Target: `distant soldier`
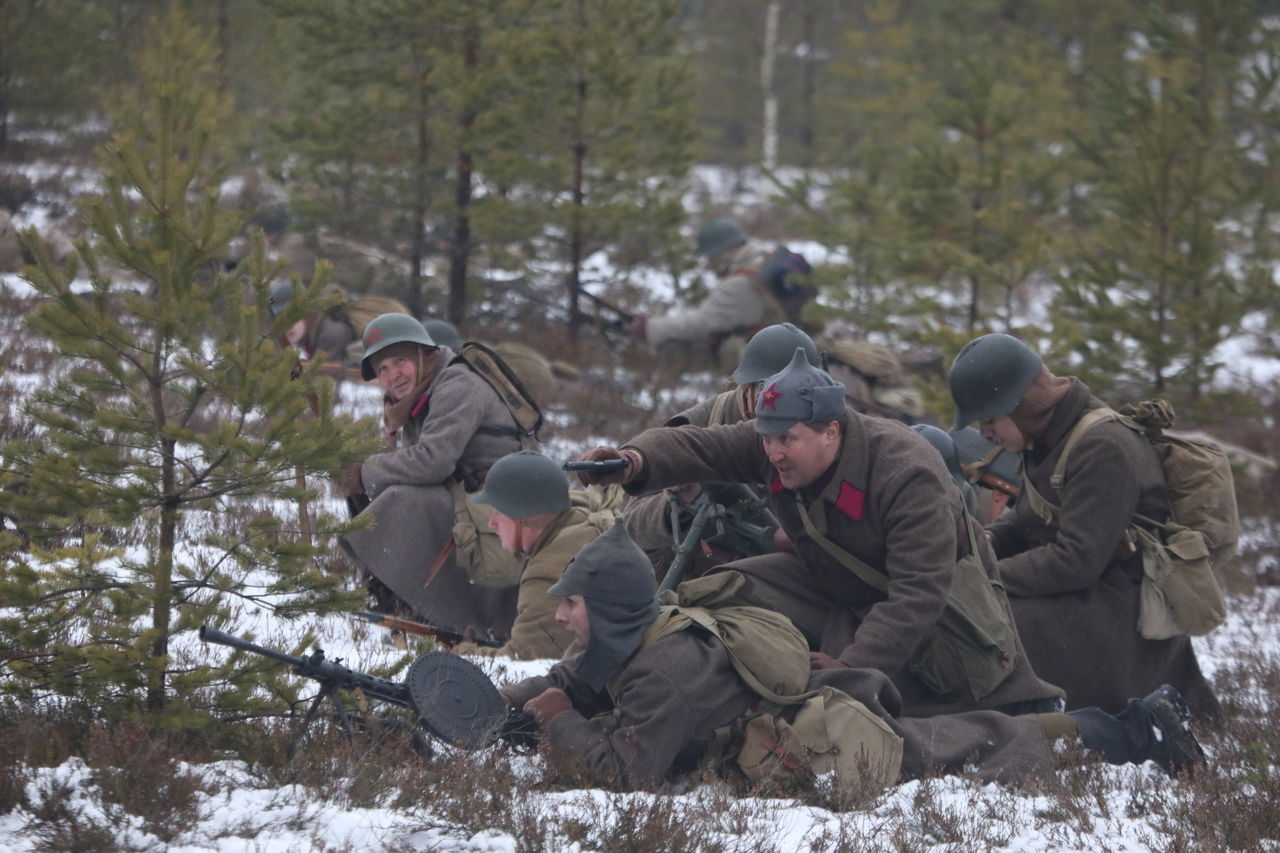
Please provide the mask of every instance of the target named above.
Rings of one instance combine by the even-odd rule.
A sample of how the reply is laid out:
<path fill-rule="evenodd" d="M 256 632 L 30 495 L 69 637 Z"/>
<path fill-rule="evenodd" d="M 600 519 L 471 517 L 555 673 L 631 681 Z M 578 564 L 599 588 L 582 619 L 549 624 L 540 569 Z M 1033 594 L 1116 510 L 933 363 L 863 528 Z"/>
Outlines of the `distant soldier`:
<path fill-rule="evenodd" d="M 375 528 L 346 536 L 339 543 L 374 583 L 370 585 L 384 613 L 407 609 L 433 625 L 461 630 L 471 627 L 488 636 L 506 636 L 514 619 L 517 588 L 491 589 L 470 584 L 466 570 L 455 560 L 452 535 L 456 512 L 454 492 L 478 491 L 490 466 L 500 457 L 520 449 L 521 438 L 510 411 L 492 387 L 468 366 L 452 361 L 452 351 L 436 345 L 418 320 L 404 314 L 386 314 L 375 319 L 365 330 L 362 377 L 376 381 L 385 389 L 384 425 L 394 449 L 370 457 L 348 472 L 345 487 L 351 499 L 375 517 Z"/>
<path fill-rule="evenodd" d="M 738 363 L 747 337 L 764 326 L 785 321 L 786 311 L 759 274 L 772 253 L 756 244 L 749 242 L 739 226 L 731 220 L 717 219 L 704 226 L 697 236 L 696 251 L 718 281 L 699 305 L 685 312 L 658 317 L 638 316 L 627 327 L 631 334 L 646 341 L 656 351 L 673 342 L 709 346 L 720 365 L 728 366 Z"/>
<path fill-rule="evenodd" d="M 800 629 L 813 650 L 810 661 L 815 669 L 852 667 L 881 670 L 895 682 L 909 714 L 928 715 L 970 709 L 1052 710 L 1060 692 L 1040 679 L 1017 650 L 1016 632 L 981 559 L 967 559 L 985 543 L 965 525 L 958 489 L 929 442 L 899 422 L 861 415 L 845 407 L 844 387 L 808 362 L 799 348 L 785 370 L 765 381 L 756 402 L 756 419 L 727 427 L 648 430 L 620 448 L 595 448 L 585 459 L 623 458 L 630 463 L 621 473 L 580 472 L 585 482 L 624 482 L 629 492 L 642 493 L 690 482 L 768 483 L 769 505 L 796 551 L 742 559 L 726 566 L 748 577 L 739 602 L 782 612 Z M 979 597 L 983 633 L 1004 637 L 997 645 L 979 647 L 965 638 L 965 629 L 944 629 L 939 621 L 956 615 L 949 603 L 953 589 Z"/>
<path fill-rule="evenodd" d="M 341 301 L 326 310 L 312 312 L 288 329 L 285 336 L 287 343 L 302 351 L 310 358 L 353 368 L 359 366 L 364 355 L 361 340 L 367 326 L 374 318 L 387 313 L 407 314 L 407 309 L 397 300 L 380 296 L 348 296 L 339 286 L 330 284 L 324 290 L 325 296 L 337 296 Z M 273 317 L 293 298 L 293 283 L 282 279 L 273 285 L 270 293 L 269 306 Z"/>
<path fill-rule="evenodd" d="M 753 418 L 761 382 L 785 368 L 799 346 L 813 366 L 820 367 L 820 357 L 816 346 L 809 336 L 790 322 L 766 327 L 751 337 L 733 374 L 734 387 L 671 417 L 662 425 L 666 427 L 696 426 L 707 427 L 731 425 Z M 629 536 L 651 557 L 659 582 L 664 579 L 675 555 L 677 544 L 673 541 L 672 518 L 673 504 L 682 532 L 687 532 L 694 516 L 693 504 L 704 489 L 697 483 L 633 498 L 622 512 Z M 715 542 L 698 546 L 683 574 L 684 579 L 695 577 L 718 565 L 740 558 L 776 550 L 771 543 L 755 543 L 738 536 L 719 536 Z M 752 486 L 757 498 L 766 495 L 764 482 Z"/>
<path fill-rule="evenodd" d="M 1009 503 L 1019 495 L 1022 481 L 1022 453 L 1014 453 L 986 438 L 974 427 L 966 426 L 949 432 L 960 465 L 968 482 L 973 486 L 975 501 L 975 516 L 984 526 L 999 517 Z"/>
<path fill-rule="evenodd" d="M 1222 719 L 1218 701 L 1202 674 L 1188 635 L 1162 640 L 1146 640 L 1137 631 L 1144 554 L 1131 546 L 1126 529 L 1140 517 L 1163 523 L 1171 514 L 1162 462 L 1146 439 L 1117 421 L 1100 423 L 1081 435 L 1071 451 L 1057 511 L 1051 523 L 1038 515 L 1026 493 L 1030 488 L 1056 502 L 1059 493 L 1051 479 L 1073 429 L 1089 411 L 1105 406 L 1079 378 L 1055 376 L 1024 343 L 1008 335 L 988 334 L 967 343 L 953 362 L 948 382 L 958 409 L 957 427 L 977 421 L 983 436 L 1024 457 L 1023 493 L 1012 509 L 990 523 L 986 529 L 999 560 L 999 570 L 1036 672 L 1066 689 L 1068 707 L 1098 706 L 1114 712 L 1128 697 L 1168 682 L 1182 692 L 1194 713 L 1212 722 Z"/>
<path fill-rule="evenodd" d="M 535 720 L 551 766 L 575 783 L 621 790 L 656 789 L 690 771 L 711 768 L 736 779 L 755 762 L 744 757 L 745 745 L 753 742 L 750 721 L 764 715 L 762 687 L 769 691 L 834 688 L 859 701 L 881 724 L 873 739 L 844 730 L 831 735 L 852 740 L 828 745 L 877 763 L 874 744 L 901 737 L 900 767 L 874 767 L 889 784 L 940 772 L 976 772 L 985 781 L 1014 782 L 1055 770 L 1054 740 L 1098 751 L 1110 763 L 1153 761 L 1172 773 L 1204 763 L 1204 755 L 1185 721 L 1185 708 L 1175 690 L 1164 688 L 1131 703 L 1116 717 L 1091 709 L 1069 714 L 1053 713 L 1015 717 L 988 710 L 917 719 L 902 716 L 902 699 L 888 678 L 876 670 L 845 668 L 806 672 L 804 639 L 784 623 L 757 635 L 769 648 L 729 650 L 729 641 L 689 616 L 675 593 L 655 601 L 652 575 L 644 555 L 617 526 L 583 548 L 548 594 L 561 598 L 554 617 L 576 640 L 568 655 L 547 673 L 501 688 L 505 700 Z M 795 768 L 811 758 L 793 744 L 772 741 L 764 747 L 784 767 Z M 752 673 L 743 676 L 743 652 L 764 660 L 774 678 L 768 686 Z M 796 723 L 795 707 L 766 706 L 768 711 Z M 714 620 L 720 610 L 708 604 L 697 618 Z M 726 577 L 728 585 L 741 583 L 741 577 Z"/>
<path fill-rule="evenodd" d="M 455 352 L 460 351 L 463 341 L 457 328 L 451 323 L 443 319 L 428 317 L 423 317 L 422 323 L 427 332 L 439 345 L 447 347 Z"/>
<path fill-rule="evenodd" d="M 458 654 L 503 655 L 519 659 L 561 658 L 573 638 L 554 618 L 557 602 L 547 592 L 577 553 L 613 524 L 615 516 L 611 511 L 592 513 L 572 501 L 567 481 L 558 463 L 534 451 L 520 451 L 497 460 L 490 469 L 483 489 L 471 498 L 472 503 L 490 506 L 489 527 L 497 533 L 502 548 L 520 558 L 513 577 L 488 579 L 492 583 L 519 586 L 515 619 L 508 642 L 497 649 L 465 643 L 451 649 Z"/>

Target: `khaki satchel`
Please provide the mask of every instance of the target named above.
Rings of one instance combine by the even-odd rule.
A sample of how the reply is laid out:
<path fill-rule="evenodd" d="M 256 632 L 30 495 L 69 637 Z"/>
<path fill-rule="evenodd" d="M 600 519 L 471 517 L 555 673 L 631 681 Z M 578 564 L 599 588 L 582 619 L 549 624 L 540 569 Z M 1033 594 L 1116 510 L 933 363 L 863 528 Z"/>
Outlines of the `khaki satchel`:
<path fill-rule="evenodd" d="M 527 389 L 515 370 L 495 351 L 477 342 L 465 342 L 451 363 L 462 363 L 486 381 L 507 408 L 515 424 L 514 428 L 499 430 L 483 427 L 477 431 L 486 434 L 512 434 L 520 443 L 521 449 L 539 450 L 537 435 L 543 423 L 542 412 L 533 394 Z"/>
<path fill-rule="evenodd" d="M 1138 514 L 1125 530 L 1126 541 L 1143 552 L 1143 572 L 1138 625 L 1139 632 L 1145 639 L 1160 640 L 1183 634 L 1203 635 L 1225 622 L 1226 602 L 1213 570 L 1233 556 L 1240 529 L 1232 473 L 1226 455 L 1214 444 L 1163 434 L 1174 418 L 1172 406 L 1161 399 L 1126 406 L 1119 412 L 1104 407 L 1087 411 L 1068 435 L 1050 481 L 1060 497 L 1065 486 L 1067 458 L 1081 436 L 1095 425 L 1115 420 L 1146 438 L 1156 451 L 1164 469 L 1171 510 L 1170 521 L 1162 523 Z M 1046 524 L 1055 525 L 1059 506 L 1051 503 L 1037 492 L 1027 477 L 1023 486 L 1031 508 Z"/>
<path fill-rule="evenodd" d="M 989 577 L 981 559 L 974 520 L 964 511 L 964 521 L 970 545 L 968 554 L 957 561 L 946 607 L 931 633 L 917 649 L 908 666 L 930 690 L 941 696 L 976 702 L 993 692 L 1012 672 L 1017 661 L 1016 634 L 1004 587 Z M 795 502 L 806 533 L 861 580 L 879 591 L 888 593 L 888 578 L 816 530 L 802 501 Z"/>
<path fill-rule="evenodd" d="M 738 744 L 735 764 L 752 782 L 776 784 L 811 781 L 815 776 L 833 772 L 842 783 L 863 782 L 869 775 L 886 787 L 897 780 L 902 762 L 903 740 L 881 719 L 856 700 L 829 686 L 808 692 L 809 652 L 804 638 L 786 616 L 757 607 L 726 604 L 743 585 L 744 579 L 738 572 L 725 571 L 695 579 L 659 596 L 663 606 L 652 634 L 645 637 L 644 643 L 695 625 L 721 640 L 737 673 L 762 702 L 757 711 L 716 733 L 716 745 Z M 722 757 L 729 751 L 712 748 L 708 758 Z"/>

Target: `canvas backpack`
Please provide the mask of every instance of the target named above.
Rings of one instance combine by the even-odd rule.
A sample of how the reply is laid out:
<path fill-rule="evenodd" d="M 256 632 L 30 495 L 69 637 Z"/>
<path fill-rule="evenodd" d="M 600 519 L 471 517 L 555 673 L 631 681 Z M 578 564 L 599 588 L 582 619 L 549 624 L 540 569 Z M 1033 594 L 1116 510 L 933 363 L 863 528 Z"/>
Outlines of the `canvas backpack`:
<path fill-rule="evenodd" d="M 1180 634 L 1203 635 L 1225 622 L 1227 605 L 1212 569 L 1223 566 L 1233 555 L 1241 532 L 1231 467 L 1224 451 L 1210 442 L 1174 436 L 1163 431 L 1174 423 L 1174 408 L 1165 400 L 1151 400 L 1125 406 L 1118 412 L 1105 406 L 1085 413 L 1067 436 L 1050 481 L 1060 500 L 1065 485 L 1069 453 L 1087 431 L 1098 424 L 1116 421 L 1141 435 L 1153 446 L 1163 466 L 1170 503 L 1170 520 L 1162 523 L 1138 514 L 1125 530 L 1128 542 L 1142 551 L 1144 567 L 1138 628 L 1145 639 L 1166 639 Z M 1058 507 L 1036 491 L 1028 478 L 1024 479 L 1024 490 L 1032 510 L 1047 524 L 1055 524 Z"/>
<path fill-rule="evenodd" d="M 543 422 L 543 416 L 539 405 L 516 373 L 499 354 L 481 343 L 468 341 L 464 343 L 452 362 L 465 365 L 482 378 L 497 394 L 512 416 L 515 426 L 508 432 L 504 430 L 502 434 L 512 434 L 519 440 L 521 449 L 538 450 L 538 434 Z M 492 432 L 493 430 L 481 427 L 480 432 Z"/>
<path fill-rule="evenodd" d="M 895 783 L 901 770 L 903 740 L 881 719 L 853 697 L 828 686 L 808 692 L 808 644 L 787 617 L 758 607 L 727 604 L 745 581 L 737 572 L 721 572 L 690 581 L 658 597 L 664 607 L 643 644 L 695 625 L 721 641 L 737 674 L 760 699 L 754 711 L 716 732 L 703 758 L 706 764 L 730 758 L 747 779 L 756 784 L 783 785 L 808 782 L 816 777 L 833 772 L 839 782 L 864 784 L 869 779 L 886 786 Z"/>
<path fill-rule="evenodd" d="M 969 542 L 969 552 L 957 561 L 945 608 L 930 634 L 919 646 L 909 662 L 910 669 L 932 691 L 940 696 L 975 702 L 985 698 L 1009 677 L 1017 663 L 1017 646 L 1013 618 L 1003 586 L 989 577 L 981 558 L 975 521 L 962 509 L 965 529 Z M 796 499 L 795 504 L 806 534 L 863 582 L 884 593 L 888 590 L 889 578 L 817 531 L 802 501 Z"/>

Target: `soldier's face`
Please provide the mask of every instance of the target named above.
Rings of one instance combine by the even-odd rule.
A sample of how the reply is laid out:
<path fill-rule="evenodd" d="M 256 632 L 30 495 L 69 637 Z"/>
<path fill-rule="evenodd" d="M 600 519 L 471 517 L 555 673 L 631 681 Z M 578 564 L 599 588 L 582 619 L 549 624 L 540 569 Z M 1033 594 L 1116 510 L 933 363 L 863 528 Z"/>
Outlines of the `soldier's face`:
<path fill-rule="evenodd" d="M 395 354 L 382 359 L 376 363 L 376 379 L 393 401 L 398 401 L 407 396 L 417 383 L 417 359 L 411 355 Z"/>
<path fill-rule="evenodd" d="M 982 436 L 988 440 L 1001 445 L 1012 453 L 1021 454 L 1026 448 L 1027 440 L 1011 417 L 1005 415 L 1000 417 L 979 419 L 978 424 Z"/>
<path fill-rule="evenodd" d="M 806 424 L 798 423 L 781 433 L 762 436 L 763 448 L 770 462 L 774 467 L 783 486 L 789 489 L 803 488 L 814 482 L 831 466 L 839 452 L 841 435 L 839 423 L 831 420 L 822 429 L 816 430 Z"/>
<path fill-rule="evenodd" d="M 306 321 L 304 319 L 298 321 L 286 331 L 285 336 L 289 344 L 295 347 L 299 347 L 302 343 L 306 335 Z"/>
<path fill-rule="evenodd" d="M 521 522 L 506 515 L 492 507 L 488 526 L 497 533 L 502 547 L 506 551 L 518 554 L 522 552 L 523 544 L 521 540 Z"/>
<path fill-rule="evenodd" d="M 581 595 L 570 595 L 560 600 L 555 613 L 555 621 L 566 629 L 580 645 L 585 646 L 591 635 L 587 607 Z"/>

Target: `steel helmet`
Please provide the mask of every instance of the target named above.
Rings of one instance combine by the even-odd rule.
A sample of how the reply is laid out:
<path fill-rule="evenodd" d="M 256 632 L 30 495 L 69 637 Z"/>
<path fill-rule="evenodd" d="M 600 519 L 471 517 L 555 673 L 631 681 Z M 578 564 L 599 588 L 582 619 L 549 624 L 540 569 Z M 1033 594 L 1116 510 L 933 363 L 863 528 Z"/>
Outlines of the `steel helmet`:
<path fill-rule="evenodd" d="M 379 316 L 369 323 L 364 332 L 363 339 L 364 355 L 361 362 L 362 377 L 367 381 L 374 379 L 376 375 L 373 366 L 372 359 L 378 352 L 393 344 L 409 342 L 433 348 L 437 345 L 418 320 L 408 315 L 400 313 L 387 313 Z"/>
<path fill-rule="evenodd" d="M 956 429 L 977 420 L 1007 415 L 1016 409 L 1023 395 L 1043 367 L 1043 360 L 1018 339 L 1004 334 L 988 334 L 975 339 L 965 345 L 952 363 L 949 378 L 950 392 L 957 406 Z"/>
<path fill-rule="evenodd" d="M 696 254 L 702 257 L 711 257 L 747 243 L 746 237 L 738 225 L 733 221 L 726 219 L 717 219 L 709 222 L 699 231 L 696 240 Z"/>
<path fill-rule="evenodd" d="M 734 382 L 742 385 L 760 381 L 779 373 L 789 364 L 797 348 L 803 348 L 806 360 L 814 367 L 821 368 L 822 362 L 817 348 L 811 337 L 790 322 L 766 327 L 752 336 L 746 345 L 740 362 L 732 377 Z"/>
<path fill-rule="evenodd" d="M 508 517 L 518 519 L 542 514 L 561 512 L 570 508 L 569 486 L 566 477 L 558 464 L 544 455 L 530 450 L 523 450 L 503 456 L 490 467 L 482 490 L 470 498 L 476 503 L 489 505 Z"/>

